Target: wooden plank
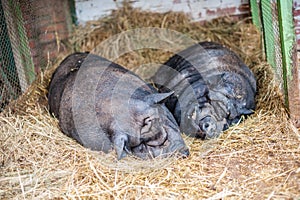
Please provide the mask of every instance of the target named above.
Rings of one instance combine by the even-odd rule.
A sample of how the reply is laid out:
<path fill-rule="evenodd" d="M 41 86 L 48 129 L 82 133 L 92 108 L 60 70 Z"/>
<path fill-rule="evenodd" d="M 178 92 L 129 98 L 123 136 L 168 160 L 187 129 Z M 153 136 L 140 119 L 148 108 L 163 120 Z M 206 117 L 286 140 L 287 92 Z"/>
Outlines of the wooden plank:
<path fill-rule="evenodd" d="M 282 63 L 284 83 L 287 89 L 288 97 L 287 105 L 290 111 L 291 118 L 298 127 L 300 127 L 300 96 L 299 73 L 299 67 L 297 63 L 297 45 L 294 25 L 293 14 L 292 9 L 293 11 L 293 1 L 279 0 L 278 3 L 278 11 L 280 31 L 281 44 L 282 54 Z"/>
<path fill-rule="evenodd" d="M 300 75 L 300 68 L 297 53 L 297 46 L 293 12 L 293 1 L 279 0 L 261 0 L 259 6 L 257 0 L 251 0 L 251 5 L 253 20 L 253 24 L 259 24 L 257 15 L 259 11 L 262 13 L 258 14 L 262 17 L 261 24 L 262 27 L 266 59 L 273 68 L 277 78 L 277 81 L 284 95 L 285 105 L 289 110 L 292 121 L 300 128 L 300 83 L 299 79 Z"/>
<path fill-rule="evenodd" d="M 260 6 L 258 1 L 257 3 L 257 0 L 250 0 L 251 11 L 252 19 L 253 24 L 260 30 L 262 25 L 261 24 L 261 19 L 260 15 L 261 17 L 260 8 L 259 10 Z"/>
<path fill-rule="evenodd" d="M 140 8 L 145 11 L 160 12 L 162 13 L 172 11 L 178 12 L 183 12 L 191 16 L 194 21 L 208 21 L 217 18 L 227 16 L 242 16 L 250 14 L 248 8 L 249 4 L 249 0 L 191 0 L 150 0 L 137 0 L 133 1 L 127 1 L 132 3 L 132 6 L 136 8 Z M 103 1 L 97 0 L 75 0 L 76 10 L 79 24 L 83 24 L 90 20 L 94 20 L 110 14 L 111 10 L 119 8 L 125 0 L 118 0 L 120 1 L 110 0 Z"/>

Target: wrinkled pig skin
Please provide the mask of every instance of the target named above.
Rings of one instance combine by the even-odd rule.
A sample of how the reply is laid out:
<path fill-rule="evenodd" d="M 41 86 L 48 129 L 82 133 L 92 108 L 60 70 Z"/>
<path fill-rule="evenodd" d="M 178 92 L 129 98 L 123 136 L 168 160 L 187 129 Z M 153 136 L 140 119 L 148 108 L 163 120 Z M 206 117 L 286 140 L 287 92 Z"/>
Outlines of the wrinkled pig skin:
<path fill-rule="evenodd" d="M 238 123 L 243 115 L 249 115 L 253 113 L 255 108 L 256 82 L 254 75 L 251 71 L 235 53 L 222 45 L 212 42 L 200 42 L 178 53 L 163 64 L 152 78 L 152 82 L 155 83 L 160 92 L 175 91 L 174 95 L 167 100 L 166 105 L 173 114 L 182 131 L 188 135 L 205 139 L 218 137 L 222 131 L 227 129 L 230 125 Z"/>
<path fill-rule="evenodd" d="M 74 139 L 84 146 L 93 150 L 107 152 L 115 149 L 119 160 L 129 154 L 145 159 L 160 156 L 164 156 L 176 152 L 181 156 L 185 157 L 189 155 L 189 151 L 181 136 L 179 128 L 173 116 L 163 103 L 173 93 L 158 93 L 153 87 L 141 80 L 138 76 L 118 65 L 102 57 L 91 54 L 78 52 L 71 54 L 63 60 L 54 73 L 49 86 L 48 99 L 50 112 L 59 119 L 59 125 L 63 133 Z"/>

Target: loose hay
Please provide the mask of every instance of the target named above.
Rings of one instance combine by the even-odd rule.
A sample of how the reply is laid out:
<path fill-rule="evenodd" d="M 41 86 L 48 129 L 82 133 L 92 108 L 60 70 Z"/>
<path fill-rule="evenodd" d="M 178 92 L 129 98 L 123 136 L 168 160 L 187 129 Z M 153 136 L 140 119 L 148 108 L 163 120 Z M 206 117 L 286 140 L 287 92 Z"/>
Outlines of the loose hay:
<path fill-rule="evenodd" d="M 73 37 L 73 42 L 79 50 L 93 50 L 97 43 L 121 31 L 141 26 L 164 27 L 176 30 L 188 34 L 196 40 L 211 40 L 220 42 L 229 46 L 241 56 L 253 70 L 258 80 L 257 110 L 254 114 L 239 124 L 230 128 L 220 138 L 207 141 L 196 140 L 183 136 L 191 150 L 191 155 L 186 159 L 169 158 L 146 161 L 131 157 L 117 162 L 114 152 L 107 154 L 99 152 L 93 152 L 84 148 L 60 132 L 57 121 L 48 114 L 46 96 L 48 83 L 52 73 L 57 64 L 42 75 L 38 79 L 23 96 L 9 106 L 8 110 L 0 115 L 0 197 L 4 199 L 34 199 L 80 199 L 92 198 L 115 199 L 270 199 L 295 199 L 300 198 L 300 136 L 299 132 L 291 123 L 284 107 L 282 98 L 269 66 L 261 61 L 260 37 L 256 29 L 246 20 L 237 23 L 226 19 L 214 21 L 203 25 L 191 23 L 188 17 L 181 13 L 172 13 L 160 14 L 144 12 L 125 6 L 104 19 L 93 22 L 93 27 L 88 26 L 77 30 L 77 34 Z M 124 55 L 116 61 L 131 69 L 144 64 L 157 62 L 162 63 L 170 56 L 170 52 L 164 52 L 152 50 L 142 50 Z"/>

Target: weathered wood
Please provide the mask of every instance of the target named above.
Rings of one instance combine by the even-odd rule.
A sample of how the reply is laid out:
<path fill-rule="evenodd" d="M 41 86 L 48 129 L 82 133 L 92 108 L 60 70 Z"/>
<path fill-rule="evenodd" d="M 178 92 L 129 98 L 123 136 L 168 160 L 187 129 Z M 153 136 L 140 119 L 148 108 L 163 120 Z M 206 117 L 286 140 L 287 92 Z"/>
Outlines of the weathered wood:
<path fill-rule="evenodd" d="M 155 12 L 161 12 L 178 11 L 186 13 L 191 16 L 192 19 L 196 21 L 206 21 L 221 17 L 227 16 L 238 17 L 249 16 L 250 12 L 249 7 L 249 1 L 233 0 L 208 0 L 192 0 L 194 1 L 186 0 L 150 0 L 152 1 L 144 0 L 137 0 L 135 1 L 131 1 L 133 7 L 142 8 L 140 9 Z M 123 0 L 116 1 L 110 0 L 105 1 L 95 0 L 86 0 L 84 1 L 76 0 L 76 9 L 79 25 L 91 20 L 97 19 L 109 14 L 113 9 L 116 9 L 122 5 Z"/>
<path fill-rule="evenodd" d="M 284 95 L 285 106 L 289 109 L 292 121 L 300 128 L 300 102 L 299 67 L 297 59 L 297 50 L 296 33 L 294 23 L 293 9 L 298 10 L 292 7 L 299 5 L 292 1 L 280 0 L 277 1 L 273 0 L 261 0 L 259 4 L 253 0 L 251 4 L 254 15 L 259 12 L 263 22 L 261 23 L 263 34 L 265 52 L 267 61 L 273 68 L 279 85 Z M 257 19 L 253 19 L 253 23 L 258 23 Z M 255 6 L 259 6 L 259 11 L 257 11 Z M 258 26 L 260 28 L 259 23 Z"/>
<path fill-rule="evenodd" d="M 282 57 L 282 61 L 283 75 L 285 87 L 288 95 L 287 102 L 290 112 L 291 118 L 297 126 L 300 126 L 300 97 L 299 72 L 299 67 L 297 64 L 297 46 L 295 34 L 293 15 L 293 1 L 279 0 L 278 3 L 278 12 L 280 36 L 281 40 Z"/>

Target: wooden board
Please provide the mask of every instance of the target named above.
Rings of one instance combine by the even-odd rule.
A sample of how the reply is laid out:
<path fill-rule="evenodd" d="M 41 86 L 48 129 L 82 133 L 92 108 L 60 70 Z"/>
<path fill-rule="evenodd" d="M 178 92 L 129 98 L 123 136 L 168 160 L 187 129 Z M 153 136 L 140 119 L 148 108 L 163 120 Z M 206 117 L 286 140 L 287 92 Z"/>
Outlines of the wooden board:
<path fill-rule="evenodd" d="M 300 69 L 298 59 L 297 50 L 296 29 L 293 12 L 300 9 L 294 7 L 298 5 L 296 2 L 283 0 L 261 0 L 259 3 L 254 0 L 250 1 L 253 18 L 253 22 L 263 33 L 264 46 L 266 59 L 273 68 L 279 85 L 284 96 L 285 105 L 289 109 L 291 118 L 296 126 L 300 127 L 300 84 L 299 86 Z M 261 18 L 257 17 L 258 14 Z"/>

